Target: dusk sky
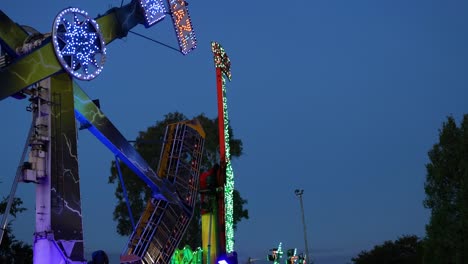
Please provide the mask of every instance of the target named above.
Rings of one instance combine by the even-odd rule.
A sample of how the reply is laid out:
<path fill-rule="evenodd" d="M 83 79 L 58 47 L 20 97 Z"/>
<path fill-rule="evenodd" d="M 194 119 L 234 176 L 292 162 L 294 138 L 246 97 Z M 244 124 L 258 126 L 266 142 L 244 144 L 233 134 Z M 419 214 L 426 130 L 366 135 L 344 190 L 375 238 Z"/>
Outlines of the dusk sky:
<path fill-rule="evenodd" d="M 439 128 L 450 114 L 458 121 L 468 109 L 468 0 L 361 0 L 237 1 L 189 0 L 189 9 L 199 46 L 187 56 L 133 34 L 109 44 L 104 70 L 95 80 L 79 83 L 91 97 L 100 99 L 101 109 L 127 139 L 134 140 L 138 134 L 170 112 L 180 111 L 190 118 L 204 112 L 210 118 L 217 117 L 215 69 L 209 43 L 216 40 L 224 47 L 232 63 L 232 82 L 227 84 L 229 113 L 235 137 L 243 140 L 244 154 L 233 162 L 236 188 L 247 201 L 250 218 L 239 223 L 235 237 L 235 248 L 242 264 L 249 257 L 262 259 L 263 264 L 268 250 L 282 242 L 285 248 L 305 249 L 299 202 L 293 190 L 304 189 L 304 207 L 310 252 L 316 264 L 345 264 L 362 250 L 369 250 L 375 245 L 409 233 L 424 237 L 430 212 L 423 207 L 427 152 L 438 139 Z M 128 239 L 117 235 L 112 213 L 117 200 L 114 195 L 115 186 L 107 183 L 113 154 L 86 130 L 80 130 L 78 135 L 84 238 L 87 253 L 101 248 L 111 254 L 120 254 Z M 31 121 L 31 113 L 25 111 L 29 101 L 8 98 L 0 102 L 0 110 L 4 120 L 0 134 L 2 138 L 2 158 L 0 162 L 0 195 L 8 195 Z M 82 8 L 93 18 L 114 6 L 120 6 L 121 1 L 64 0 L 60 1 L 4 0 L 0 9 L 19 24 L 31 26 L 44 33 L 51 31 L 52 22 L 59 11 L 70 6 Z M 31 244 L 34 230 L 34 184 L 20 184 L 17 193 L 24 201 L 28 211 L 20 215 L 13 225 L 17 237 Z M 134 31 L 174 47 L 178 47 L 170 16 L 148 30 L 140 25 Z"/>

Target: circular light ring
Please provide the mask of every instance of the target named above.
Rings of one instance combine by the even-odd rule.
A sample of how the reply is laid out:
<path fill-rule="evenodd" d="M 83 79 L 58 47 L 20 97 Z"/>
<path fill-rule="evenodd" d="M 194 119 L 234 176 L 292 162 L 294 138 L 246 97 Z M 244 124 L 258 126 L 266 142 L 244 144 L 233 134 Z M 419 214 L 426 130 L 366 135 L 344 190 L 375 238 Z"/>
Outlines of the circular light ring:
<path fill-rule="evenodd" d="M 90 18 L 86 12 L 77 8 L 67 8 L 60 12 L 54 20 L 52 35 L 52 40 L 55 53 L 61 65 L 68 73 L 81 80 L 93 80 L 102 70 L 106 55 L 106 49 L 104 39 L 97 23 L 94 19 Z"/>

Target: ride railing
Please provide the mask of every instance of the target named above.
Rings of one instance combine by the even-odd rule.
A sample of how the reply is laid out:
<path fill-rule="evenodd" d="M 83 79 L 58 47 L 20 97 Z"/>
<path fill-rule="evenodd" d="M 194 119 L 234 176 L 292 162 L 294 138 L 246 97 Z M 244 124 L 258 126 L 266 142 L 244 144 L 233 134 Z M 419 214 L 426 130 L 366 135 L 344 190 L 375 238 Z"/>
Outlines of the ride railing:
<path fill-rule="evenodd" d="M 193 215 L 198 189 L 198 184 L 204 144 L 205 133 L 197 120 L 179 122 L 167 125 L 160 160 L 158 167 L 158 176 L 167 179 L 173 184 L 178 195 L 183 202 L 183 206 L 165 201 L 153 198 L 148 201 L 147 206 L 138 223 L 129 241 L 125 250 L 124 255 L 130 255 L 139 257 L 140 263 L 170 263 L 173 254 L 184 234 Z"/>

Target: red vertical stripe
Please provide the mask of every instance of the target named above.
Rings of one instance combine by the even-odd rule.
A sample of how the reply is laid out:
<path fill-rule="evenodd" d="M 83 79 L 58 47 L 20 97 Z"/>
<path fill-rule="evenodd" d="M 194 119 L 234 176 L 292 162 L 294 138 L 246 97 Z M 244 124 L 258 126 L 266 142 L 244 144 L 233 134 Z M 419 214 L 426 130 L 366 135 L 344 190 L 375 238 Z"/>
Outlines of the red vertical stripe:
<path fill-rule="evenodd" d="M 223 79 L 222 72 L 221 68 L 217 67 L 216 70 L 217 86 L 218 108 L 218 125 L 219 135 L 220 157 L 220 166 L 223 167 L 226 162 L 225 144 L 224 125 L 224 118 L 223 97 Z"/>
<path fill-rule="evenodd" d="M 218 122 L 220 153 L 220 168 L 218 180 L 217 182 L 219 187 L 224 187 L 226 180 L 226 158 L 225 139 L 224 126 L 225 128 L 224 119 L 224 109 L 223 100 L 224 96 L 223 91 L 223 82 L 222 69 L 218 67 L 216 69 L 217 84 L 218 106 Z M 217 196 L 218 202 L 218 239 L 220 254 L 226 253 L 225 219 L 225 210 L 224 191 L 220 191 Z"/>

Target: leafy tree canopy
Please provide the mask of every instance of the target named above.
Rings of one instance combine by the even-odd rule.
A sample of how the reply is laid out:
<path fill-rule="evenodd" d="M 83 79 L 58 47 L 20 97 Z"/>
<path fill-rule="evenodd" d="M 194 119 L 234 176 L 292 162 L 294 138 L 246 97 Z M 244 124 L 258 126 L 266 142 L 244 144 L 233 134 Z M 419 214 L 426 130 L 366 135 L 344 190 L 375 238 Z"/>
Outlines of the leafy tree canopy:
<path fill-rule="evenodd" d="M 176 112 L 166 114 L 164 120 L 157 121 L 155 125 L 148 127 L 146 131 L 140 131 L 134 145 L 136 149 L 152 168 L 156 170 L 158 165 L 166 126 L 172 123 L 189 119 L 181 113 Z M 151 194 L 145 183 L 136 176 L 131 170 L 124 166 L 120 167 L 127 191 L 132 213 L 136 221 L 139 219 Z M 206 133 L 203 160 L 201 166 L 201 172 L 205 171 L 209 169 L 219 162 L 219 151 L 218 122 L 217 118 L 211 120 L 202 113 L 194 118 L 198 119 Z M 117 221 L 117 232 L 121 235 L 126 236 L 132 234 L 132 227 L 122 189 L 121 184 L 116 185 L 115 195 L 118 201 L 113 214 L 114 221 Z M 200 209 L 197 205 L 194 216 L 180 245 L 188 245 L 194 248 L 201 246 L 201 225 Z M 247 204 L 247 200 L 243 199 L 238 191 L 234 189 L 234 226 L 243 218 L 248 219 L 248 210 L 243 208 Z M 229 128 L 230 138 L 230 153 L 232 158 L 241 156 L 243 147 L 241 139 L 234 139 L 232 128 Z M 109 183 L 119 183 L 119 178 L 115 162 L 111 164 L 111 174 L 109 177 Z"/>
<path fill-rule="evenodd" d="M 352 258 L 353 264 L 377 264 L 375 263 L 384 264 L 415 264 L 422 263 L 422 241 L 416 236 L 413 235 L 409 236 L 404 236 L 400 238 L 395 241 L 386 241 L 381 245 L 375 246 L 372 250 L 368 251 L 362 251 L 356 258 Z"/>
<path fill-rule="evenodd" d="M 444 122 L 439 132 L 439 142 L 434 145 L 428 154 L 430 162 L 426 165 L 427 173 L 425 185 L 426 198 L 423 205 L 431 211 L 430 223 L 426 226 L 427 237 L 425 255 L 425 263 L 468 263 L 468 115 L 465 114 L 460 126 L 457 125 L 453 117 L 448 117 L 446 122 Z"/>
<path fill-rule="evenodd" d="M 0 247 L 0 263 L 13 263 L 11 264 L 20 263 L 20 264 L 27 263 L 32 263 L 33 257 L 32 247 L 24 242 L 17 240 L 12 231 L 11 222 L 9 222 L 6 228 Z M 14 198 L 11 208 L 9 213 L 15 218 L 20 213 L 26 210 L 26 208 L 22 207 L 23 201 L 19 198 Z M 6 209 L 8 198 L 4 198 L 0 203 L 0 213 L 4 214 Z"/>

